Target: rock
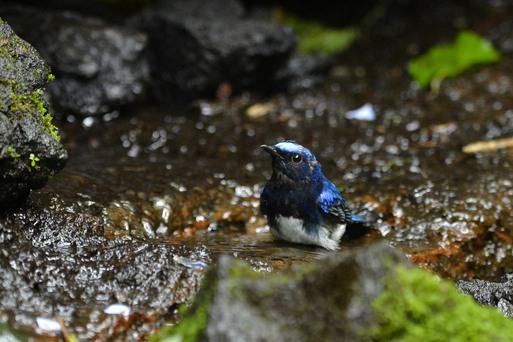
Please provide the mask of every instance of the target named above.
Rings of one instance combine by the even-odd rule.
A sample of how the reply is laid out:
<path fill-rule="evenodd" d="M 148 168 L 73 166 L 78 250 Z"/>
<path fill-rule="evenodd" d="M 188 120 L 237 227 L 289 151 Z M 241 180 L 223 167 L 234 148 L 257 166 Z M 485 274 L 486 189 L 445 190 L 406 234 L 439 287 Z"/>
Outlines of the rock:
<path fill-rule="evenodd" d="M 254 272 L 246 264 L 227 256 L 219 259 L 217 268 L 208 273 L 196 300 L 190 310 L 194 316 L 195 323 L 203 328 L 196 335 L 204 337 L 200 340 L 217 341 L 304 341 L 318 339 L 324 341 L 351 341 L 360 340 L 362 330 L 376 324 L 376 317 L 371 306 L 372 301 L 382 292 L 385 285 L 384 279 L 392 267 L 399 264 L 408 265 L 403 256 L 385 243 L 379 243 L 366 247 L 332 254 L 316 263 L 302 266 L 280 274 L 264 275 Z M 186 318 L 180 324 L 186 324 L 191 322 Z M 182 336 L 185 341 L 191 336 Z M 189 331 L 187 327 L 181 331 Z"/>
<path fill-rule="evenodd" d="M 243 8 L 236 1 L 209 1 L 207 6 L 202 0 L 192 1 L 162 1 L 130 21 L 146 31 L 149 35 L 152 58 L 154 92 L 157 99 L 164 103 L 178 100 L 185 101 L 204 96 L 214 96 L 220 85 L 228 83 L 237 91 L 250 88 L 266 88 L 273 84 L 276 75 L 286 64 L 296 45 L 296 37 L 290 29 L 278 26 L 262 19 L 245 18 Z"/>
<path fill-rule="evenodd" d="M 372 300 L 383 290 L 384 284 L 383 280 L 388 270 L 383 261 L 395 262 L 402 259 L 398 252 L 384 244 L 378 244 L 370 247 L 339 254 L 333 254 L 316 264 L 276 278 L 263 278 L 258 281 L 246 276 L 242 267 L 231 259 L 221 259 L 219 264 L 217 289 L 210 312 L 212 319 L 208 324 L 206 331 L 209 340 L 252 340 L 304 340 L 316 336 L 322 340 L 343 340 L 352 341 L 358 338 L 359 330 L 374 322 L 374 317 L 371 307 Z"/>
<path fill-rule="evenodd" d="M 334 63 L 333 59 L 322 55 L 297 55 L 290 59 L 282 71 L 277 78 L 276 82 L 284 85 L 289 93 L 295 93 L 321 86 L 325 81 Z"/>
<path fill-rule="evenodd" d="M 461 292 L 471 296 L 480 304 L 495 307 L 507 317 L 513 317 L 513 274 L 509 274 L 504 277 L 503 282 L 493 282 L 484 280 L 476 279 L 469 281 L 465 281 L 461 280 L 457 282 L 457 286 Z"/>
<path fill-rule="evenodd" d="M 150 11 L 160 10 L 178 19 L 184 20 L 187 18 L 197 18 L 216 20 L 216 18 L 233 19 L 242 19 L 245 14 L 245 9 L 239 1 L 235 0 L 214 0 L 206 2 L 204 1 L 174 0 L 157 0 L 153 2 L 153 7 Z"/>
<path fill-rule="evenodd" d="M 472 299 L 459 293 L 453 283 L 439 278 L 427 271 L 412 267 L 398 251 L 381 242 L 366 246 L 331 254 L 314 263 L 300 266 L 286 272 L 275 274 L 263 274 L 252 271 L 248 265 L 229 257 L 219 259 L 217 268 L 212 268 L 206 275 L 202 287 L 189 311 L 177 326 L 164 328 L 149 341 L 171 340 L 184 341 L 374 341 L 472 341 L 479 335 L 479 340 L 494 341 L 508 341 L 513 339 L 513 321 L 504 317 L 495 310 L 480 306 Z"/>
<path fill-rule="evenodd" d="M 43 90 L 50 77 L 50 69 L 33 47 L 18 37 L 7 24 L 0 19 L 0 178 L 0 207 L 23 200 L 28 195 L 30 190 L 41 188 L 46 184 L 47 180 L 63 168 L 67 159 L 67 153 L 60 141 L 60 137 L 57 129 L 52 123 L 52 117 L 48 111 L 48 105 L 43 96 Z"/>
<path fill-rule="evenodd" d="M 61 317 L 71 333 L 80 341 L 97 340 L 123 340 L 134 341 L 142 339 L 141 335 L 152 332 L 159 317 L 172 313 L 176 305 L 191 300 L 196 293 L 205 272 L 176 262 L 176 258 L 209 262 L 209 253 L 203 247 L 186 248 L 169 244 L 147 243 L 137 239 L 104 237 L 104 224 L 96 217 L 85 213 L 71 213 L 63 210 L 64 204 L 57 198 L 57 205 L 50 210 L 45 208 L 50 204 L 31 200 L 22 208 L 13 210 L 6 214 L 0 212 L 0 237 L 2 252 L 10 256 L 0 259 L 0 310 L 10 315 L 10 324 L 23 331 L 33 331 L 38 317 L 53 320 Z M 114 304 L 123 304 L 132 310 L 126 314 L 106 315 L 105 309 Z"/>
<path fill-rule="evenodd" d="M 378 7 L 379 2 L 375 0 L 348 1 L 334 2 L 329 0 L 311 1 L 283 0 L 240 0 L 249 8 L 265 6 L 272 6 L 282 8 L 287 12 L 293 13 L 300 17 L 321 22 L 328 25 L 336 27 L 355 25 L 360 25 L 364 17 L 369 15 L 375 6 Z"/>
<path fill-rule="evenodd" d="M 502 314 L 507 317 L 512 318 L 513 318 L 513 304 L 509 301 L 501 298 L 498 303 L 497 306 L 497 307 Z"/>
<path fill-rule="evenodd" d="M 47 87 L 47 94 L 52 105 L 62 114 L 74 113 L 84 116 L 105 114 L 126 105 L 142 100 L 145 96 L 146 87 L 149 80 L 149 67 L 145 52 L 147 44 L 146 35 L 133 29 L 116 26 L 99 19 L 88 17 L 75 13 L 36 9 L 28 7 L 14 6 L 2 10 L 1 14 L 8 20 L 19 35 L 34 45 L 53 69 L 57 79 Z"/>

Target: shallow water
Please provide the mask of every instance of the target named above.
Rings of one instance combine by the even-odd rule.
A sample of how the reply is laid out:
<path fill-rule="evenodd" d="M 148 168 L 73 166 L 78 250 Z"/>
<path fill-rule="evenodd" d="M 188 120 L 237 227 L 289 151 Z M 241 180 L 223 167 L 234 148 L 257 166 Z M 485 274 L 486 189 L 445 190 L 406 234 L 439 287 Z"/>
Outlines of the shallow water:
<path fill-rule="evenodd" d="M 509 173 L 512 156 L 507 150 L 474 156 L 462 153 L 461 148 L 465 143 L 483 139 L 500 127 L 500 135 L 510 132 L 513 115 L 504 109 L 482 116 L 472 113 L 459 118 L 436 115 L 443 103 L 455 105 L 448 97 L 422 92 L 410 85 L 409 91 L 417 101 L 375 105 L 376 121 L 345 120 L 348 98 L 340 83 L 333 83 L 321 92 L 290 97 L 279 95 L 271 99 L 275 110 L 258 119 L 247 117 L 245 108 L 263 100 L 245 95 L 226 103 L 204 102 L 191 109 L 138 109 L 132 115 L 90 125 L 86 122 L 62 123 L 63 140 L 70 153 L 69 164 L 45 188 L 32 194 L 25 208 L 5 215 L 4 272 L 13 272 L 12 281 L 3 282 L 3 292 L 14 296 L 15 302 L 3 301 L 2 305 L 19 329 L 32 326 L 34 317 L 59 315 L 78 337 L 89 338 L 96 334 L 121 338 L 120 332 L 105 331 L 103 327 L 122 324 L 121 317 L 102 314 L 103 308 L 113 304 L 131 304 L 131 338 L 150 332 L 164 320 L 172 318 L 177 304 L 191 300 L 206 269 L 220 254 L 230 254 L 249 262 L 256 271 L 272 272 L 317 259 L 329 252 L 316 247 L 292 245 L 274 241 L 258 208 L 259 190 L 271 173 L 269 158 L 258 147 L 263 143 L 270 144 L 285 139 L 293 139 L 310 147 L 323 165 L 323 172 L 342 189 L 353 210 L 374 222 L 372 233 L 364 238 L 343 242 L 342 249 L 384 238 L 402 250 L 412 261 L 445 277 L 456 279 L 476 277 L 494 279 L 511 270 L 511 195 L 513 188 Z M 447 87 L 459 87 L 458 81 L 447 81 Z"/>
<path fill-rule="evenodd" d="M 511 270 L 511 195 L 513 188 L 509 173 L 512 156 L 508 151 L 497 151 L 487 154 L 467 155 L 460 151 L 465 143 L 484 139 L 500 127 L 500 135 L 510 132 L 511 111 L 499 110 L 482 116 L 475 114 L 447 117 L 435 114 L 446 106 L 456 106 L 449 97 L 422 92 L 410 84 L 408 90 L 414 100 L 375 104 L 376 121 L 345 120 L 349 99 L 339 79 L 321 92 L 290 97 L 279 95 L 269 100 L 275 109 L 257 120 L 246 115 L 246 107 L 264 100 L 245 95 L 225 103 L 203 102 L 192 108 L 158 109 L 142 108 L 111 121 L 62 123 L 63 140 L 70 153 L 69 164 L 45 188 L 32 194 L 25 208 L 5 215 L 4 236 L 4 273 L 12 272 L 12 279 L 3 283 L 3 293 L 14 296 L 15 302 L 4 300 L 2 305 L 18 329 L 33 326 L 34 318 L 59 315 L 80 338 L 91 338 L 95 334 L 121 338 L 119 331 L 105 331 L 103 327 L 124 324 L 119 315 L 111 316 L 102 313 L 103 308 L 113 304 L 130 304 L 130 338 L 150 332 L 165 319 L 172 319 L 177 304 L 191 300 L 206 269 L 223 253 L 248 261 L 256 271 L 272 272 L 317 259 L 329 252 L 320 248 L 287 244 L 273 239 L 259 210 L 259 191 L 271 172 L 269 157 L 258 148 L 263 143 L 270 144 L 285 139 L 294 139 L 310 147 L 323 165 L 323 171 L 344 193 L 353 209 L 373 222 L 373 231 L 366 237 L 341 243 L 343 249 L 384 238 L 401 249 L 412 261 L 445 277 L 456 279 L 477 277 L 494 279 Z M 446 81 L 447 87 L 458 88 L 461 81 Z"/>
<path fill-rule="evenodd" d="M 339 60 L 325 88 L 296 95 L 278 94 L 265 99 L 254 94 L 240 94 L 223 101 L 200 101 L 188 107 L 158 108 L 144 106 L 96 119 L 73 119 L 58 123 L 70 158 L 67 167 L 41 190 L 33 192 L 24 208 L 0 214 L 0 271 L 4 276 L 0 286 L 2 315 L 18 330 L 53 335 L 37 328 L 36 317 L 61 318 L 72 333 L 83 339 L 106 338 L 135 340 L 143 337 L 167 320 L 175 320 L 178 304 L 192 301 L 207 268 L 223 253 L 248 261 L 256 271 L 273 272 L 320 258 L 328 252 L 317 247 L 293 245 L 273 240 L 258 207 L 260 189 L 271 173 L 269 157 L 258 146 L 292 138 L 311 149 L 323 166 L 323 171 L 343 192 L 353 210 L 373 222 L 373 231 L 363 238 L 342 242 L 343 249 L 383 239 L 402 250 L 413 262 L 449 279 L 499 279 L 504 273 L 513 272 L 513 183 L 510 173 L 513 155 L 509 149 L 471 155 L 462 152 L 462 147 L 471 142 L 513 136 L 512 51 L 507 45 L 511 29 L 497 29 L 512 16 L 504 12 L 501 17 L 469 15 L 465 24 L 470 27 L 489 27 L 493 40 L 504 54 L 500 64 L 476 68 L 457 78 L 443 82 L 438 93 L 420 90 L 405 72 L 408 59 L 437 40 L 433 24 L 424 26 L 424 42 L 406 28 L 396 28 L 394 19 L 367 36 Z M 373 121 L 346 119 L 346 113 L 369 103 L 376 113 Z M 127 304 L 131 310 L 128 318 L 103 312 L 111 304 Z M 458 18 L 469 13 L 445 11 L 442 17 L 432 8 L 438 21 L 449 20 L 450 32 L 454 31 L 452 14 Z"/>

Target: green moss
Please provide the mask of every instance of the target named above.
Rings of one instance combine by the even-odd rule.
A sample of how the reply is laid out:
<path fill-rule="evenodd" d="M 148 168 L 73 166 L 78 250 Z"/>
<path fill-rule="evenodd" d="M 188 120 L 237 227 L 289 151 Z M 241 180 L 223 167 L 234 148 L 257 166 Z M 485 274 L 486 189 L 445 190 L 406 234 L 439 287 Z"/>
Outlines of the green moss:
<path fill-rule="evenodd" d="M 6 45 L 7 43 L 6 38 L 0 35 L 0 57 L 1 57 L 7 60 L 12 63 L 14 63 L 16 60 Z M 12 64 L 8 64 L 8 66 L 12 66 Z"/>
<path fill-rule="evenodd" d="M 44 98 L 42 89 L 37 89 L 26 95 L 22 94 L 19 88 L 16 84 L 12 84 L 13 88 L 13 92 L 9 94 L 9 99 L 11 100 L 10 111 L 21 111 L 29 113 L 35 111 L 39 115 L 43 126 L 57 142 L 61 140 L 57 127 L 52 124 L 53 118 L 46 108 L 46 102 Z"/>
<path fill-rule="evenodd" d="M 384 291 L 373 303 L 373 307 L 380 320 L 380 325 L 373 328 L 363 334 L 375 341 L 410 341 L 414 342 L 423 341 L 454 341 L 458 342 L 487 341 L 513 341 L 513 320 L 503 317 L 496 309 L 479 306 L 473 299 L 458 292 L 452 283 L 444 280 L 440 280 L 428 272 L 420 269 L 407 269 L 401 266 L 393 276 L 389 276 L 386 282 Z"/>
<path fill-rule="evenodd" d="M 262 279 L 263 275 L 253 270 L 246 264 L 238 261 L 234 261 L 229 270 L 230 273 L 227 280 L 227 285 L 230 292 L 233 296 L 239 300 L 243 301 L 247 299 L 247 295 L 246 293 L 245 286 L 243 286 L 244 282 L 255 282 Z"/>
<path fill-rule="evenodd" d="M 149 338 L 149 342 L 158 342 L 183 341 L 192 342 L 200 340 L 205 331 L 208 318 L 208 305 L 199 307 L 193 311 L 191 310 L 187 310 L 183 304 L 180 308 L 180 312 L 185 315 L 184 319 L 177 325 L 163 327 L 160 331 Z"/>
<path fill-rule="evenodd" d="M 60 141 L 58 130 L 52 123 L 52 117 L 47 108 L 47 103 L 44 98 L 43 93 L 43 89 L 34 89 L 22 82 L 15 80 L 24 79 L 22 74 L 17 74 L 22 70 L 29 70 L 32 74 L 33 79 L 52 81 L 55 77 L 49 72 L 50 70 L 46 64 L 41 60 L 41 65 L 37 65 L 33 66 L 29 69 L 23 64 L 26 59 L 27 50 L 31 50 L 35 53 L 37 53 L 29 44 L 18 37 L 9 29 L 0 33 L 0 57 L 3 59 L 2 64 L 6 73 L 2 73 L 2 78 L 0 78 L 0 83 L 6 87 L 8 87 L 2 92 L 8 96 L 8 100 L 3 96 L 0 108 L 3 111 L 19 111 L 34 115 L 38 115 L 42 126 L 56 141 Z M 0 18 L 0 25 L 5 24 Z"/>
<path fill-rule="evenodd" d="M 246 263 L 240 262 L 237 259 L 229 269 L 230 274 L 229 279 L 230 281 L 238 283 L 242 279 L 248 279 L 252 281 L 258 280 L 258 279 L 262 278 L 262 274 L 251 269 Z"/>

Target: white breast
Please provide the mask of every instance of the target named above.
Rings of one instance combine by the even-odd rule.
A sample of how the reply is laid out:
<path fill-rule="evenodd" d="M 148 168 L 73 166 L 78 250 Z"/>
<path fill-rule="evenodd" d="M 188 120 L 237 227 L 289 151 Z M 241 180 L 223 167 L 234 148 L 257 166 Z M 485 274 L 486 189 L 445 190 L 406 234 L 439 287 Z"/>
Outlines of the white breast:
<path fill-rule="evenodd" d="M 321 226 L 317 234 L 308 233 L 303 227 L 302 220 L 291 217 L 284 217 L 279 215 L 276 220 L 278 229 L 271 227 L 272 234 L 278 238 L 287 241 L 297 243 L 318 245 L 330 250 L 335 250 L 339 248 L 338 244 L 345 231 L 346 226 L 345 224 L 341 224 L 334 228 L 330 229 L 324 226 Z"/>

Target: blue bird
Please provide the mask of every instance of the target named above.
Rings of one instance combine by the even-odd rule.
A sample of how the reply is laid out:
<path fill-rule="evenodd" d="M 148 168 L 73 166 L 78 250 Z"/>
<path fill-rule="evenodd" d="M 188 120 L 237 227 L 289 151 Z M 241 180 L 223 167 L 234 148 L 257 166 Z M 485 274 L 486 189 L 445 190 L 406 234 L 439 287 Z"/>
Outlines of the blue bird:
<path fill-rule="evenodd" d="M 345 201 L 336 186 L 323 175 L 320 164 L 308 149 L 292 141 L 284 141 L 272 146 L 264 145 L 260 147 L 271 155 L 273 173 L 271 177 L 262 189 L 260 199 L 260 210 L 267 218 L 272 234 L 279 239 L 295 243 L 315 245 L 321 246 L 329 250 L 337 250 L 339 242 L 346 230 L 346 226 L 351 223 L 367 223 L 362 217 L 352 214 Z"/>

